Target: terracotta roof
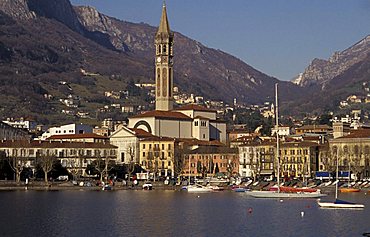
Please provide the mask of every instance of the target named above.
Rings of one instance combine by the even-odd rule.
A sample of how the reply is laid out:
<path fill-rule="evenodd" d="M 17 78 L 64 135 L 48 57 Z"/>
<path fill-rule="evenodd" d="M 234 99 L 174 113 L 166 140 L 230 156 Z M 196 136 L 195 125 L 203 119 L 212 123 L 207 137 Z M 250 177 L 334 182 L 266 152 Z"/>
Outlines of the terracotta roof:
<path fill-rule="evenodd" d="M 162 141 L 164 142 L 167 141 L 165 142 L 170 141 L 175 141 L 175 139 L 174 138 L 164 137 L 153 136 L 151 137 L 147 137 L 141 140 L 142 141 Z"/>
<path fill-rule="evenodd" d="M 327 129 L 327 130 L 331 129 L 331 127 L 327 125 L 305 125 L 303 126 L 295 129 L 298 130 L 308 130 L 323 129 Z"/>
<path fill-rule="evenodd" d="M 215 112 L 217 111 L 209 108 L 206 108 L 206 107 L 194 104 L 187 104 L 189 105 L 185 105 L 174 110 L 191 110 L 198 111 L 211 112 Z"/>
<path fill-rule="evenodd" d="M 186 154 L 223 154 L 238 154 L 238 148 L 220 147 L 206 147 L 202 146 L 202 147 L 197 148 L 193 150 L 187 151 Z"/>
<path fill-rule="evenodd" d="M 180 142 L 183 142 L 188 145 L 195 145 L 212 146 L 225 146 L 225 144 L 217 140 L 213 140 L 209 141 L 199 140 L 195 138 L 177 138 L 176 140 Z"/>
<path fill-rule="evenodd" d="M 108 143 L 104 143 L 82 142 L 71 142 L 49 141 L 30 141 L 32 142 L 17 140 L 13 141 L 7 140 L 8 141 L 4 141 L 0 142 L 0 148 L 107 148 L 114 149 L 118 147 L 112 145 Z"/>
<path fill-rule="evenodd" d="M 136 115 L 131 118 L 143 118 L 152 117 L 165 119 L 174 120 L 188 120 L 192 121 L 192 118 L 189 117 L 182 113 L 178 112 L 170 111 L 165 111 L 156 110 L 152 111 L 149 111 L 142 114 Z"/>
<path fill-rule="evenodd" d="M 349 134 L 343 137 L 338 138 L 338 139 L 343 138 L 370 138 L 370 129 L 360 129 L 358 130 L 351 130 Z"/>
<path fill-rule="evenodd" d="M 134 131 L 136 136 L 140 138 L 149 137 L 153 137 L 154 135 L 142 129 L 138 128 L 130 128 L 130 130 Z"/>
<path fill-rule="evenodd" d="M 281 143 L 281 147 L 307 147 L 318 146 L 318 144 L 314 142 L 306 142 L 302 141 L 304 142 L 283 142 Z"/>
<path fill-rule="evenodd" d="M 107 137 L 103 136 L 93 133 L 86 133 L 82 134 L 72 134 L 58 135 L 54 135 L 46 139 L 48 140 L 65 139 L 77 139 L 88 138 L 105 139 L 110 139 Z"/>

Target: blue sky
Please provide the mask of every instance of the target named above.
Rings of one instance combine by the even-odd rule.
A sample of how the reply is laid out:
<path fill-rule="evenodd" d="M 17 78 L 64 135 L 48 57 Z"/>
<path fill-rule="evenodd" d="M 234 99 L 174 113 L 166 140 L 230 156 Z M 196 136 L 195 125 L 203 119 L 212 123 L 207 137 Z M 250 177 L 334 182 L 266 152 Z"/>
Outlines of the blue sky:
<path fill-rule="evenodd" d="M 281 80 L 289 80 L 303 70 L 315 58 L 327 59 L 336 51 L 344 50 L 370 34 L 370 0 L 218 0 L 167 0 L 166 4 L 171 30 L 179 32 L 209 47 L 219 49 L 235 56 L 264 73 L 276 77 Z M 102 13 L 123 20 L 133 22 L 144 22 L 154 26 L 158 26 L 163 0 L 70 0 L 75 5 L 87 5 L 95 7 Z"/>

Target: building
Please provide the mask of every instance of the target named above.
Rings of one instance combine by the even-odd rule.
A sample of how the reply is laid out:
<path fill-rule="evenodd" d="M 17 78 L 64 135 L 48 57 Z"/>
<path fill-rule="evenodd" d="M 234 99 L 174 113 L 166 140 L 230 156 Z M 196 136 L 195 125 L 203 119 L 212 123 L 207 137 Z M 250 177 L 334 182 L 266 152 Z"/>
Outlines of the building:
<path fill-rule="evenodd" d="M 176 140 L 172 138 L 158 137 L 147 137 L 139 141 L 139 162 L 142 168 L 148 172 L 150 177 L 154 178 L 163 177 L 174 177 L 175 173 L 175 152 Z"/>
<path fill-rule="evenodd" d="M 38 163 L 38 158 L 45 156 L 60 161 L 63 167 L 66 167 L 69 172 L 77 176 L 84 176 L 86 175 L 85 171 L 88 165 L 98 160 L 111 161 L 116 161 L 116 151 L 117 147 L 106 143 L 71 142 L 66 142 L 60 141 L 56 142 L 52 141 L 22 141 L 18 140 L 8 141 L 0 141 L 0 151 L 4 152 L 6 157 L 11 158 L 18 159 L 18 161 L 22 167 L 29 167 L 34 171 Z"/>
<path fill-rule="evenodd" d="M 101 143 L 109 143 L 109 138 L 105 136 L 101 136 L 93 133 L 87 133 L 83 134 L 76 134 L 58 135 L 54 135 L 46 139 L 46 140 L 50 141 L 54 141 L 73 142 L 82 142 Z"/>
<path fill-rule="evenodd" d="M 16 120 L 8 118 L 8 119 L 3 121 L 3 123 L 10 125 L 12 127 L 20 129 L 24 129 L 30 131 L 35 131 L 36 129 L 37 123 L 35 121 L 25 120 L 22 117 L 20 120 Z"/>
<path fill-rule="evenodd" d="M 156 55 L 155 62 L 155 69 L 156 91 L 155 90 L 156 98 L 156 109 L 159 110 L 168 111 L 173 109 L 173 42 L 174 34 L 170 30 L 165 4 L 163 3 L 162 14 L 159 27 L 155 36 L 155 46 L 156 50 L 155 55 Z"/>
<path fill-rule="evenodd" d="M 334 165 L 336 164 L 336 160 L 338 157 L 339 165 L 339 171 L 346 171 L 351 170 L 351 173 L 355 174 L 359 178 L 370 177 L 370 129 L 360 129 L 358 130 L 352 130 L 348 135 L 341 137 L 329 140 L 329 152 L 327 156 L 328 161 L 325 163 L 329 164 L 325 167 L 328 171 L 330 170 L 334 171 Z"/>
<path fill-rule="evenodd" d="M 79 134 L 92 133 L 92 131 L 93 131 L 91 126 L 82 124 L 67 124 L 69 125 L 65 125 L 58 127 L 50 127 L 47 131 L 43 133 L 40 139 L 40 140 L 44 140 L 54 135 L 60 135 L 75 134 Z"/>
<path fill-rule="evenodd" d="M 167 17 L 166 8 L 164 4 L 162 11 L 161 21 L 157 32 L 155 36 L 156 56 L 155 55 L 156 99 L 156 110 L 143 113 L 129 118 L 128 128 L 140 128 L 153 135 L 160 137 L 183 138 L 189 139 L 194 138 L 207 141 L 212 140 L 217 140 L 226 143 L 226 122 L 217 118 L 217 111 L 196 105 L 187 105 L 173 110 L 173 34 L 170 30 Z"/>
<path fill-rule="evenodd" d="M 194 177 L 212 177 L 221 173 L 224 175 L 229 177 L 234 176 L 238 176 L 239 168 L 238 149 L 234 148 L 209 146 L 203 146 L 195 149 L 186 151 L 184 155 L 184 163 L 183 170 L 182 174 L 187 177 L 189 176 Z"/>
<path fill-rule="evenodd" d="M 326 135 L 332 132 L 332 128 L 330 126 L 326 125 L 306 125 L 295 129 L 297 135 L 310 134 L 319 134 Z"/>
<path fill-rule="evenodd" d="M 289 136 L 290 134 L 290 127 L 288 126 L 279 126 L 278 128 L 278 132 L 279 136 L 285 137 L 283 136 Z M 271 136 L 276 136 L 276 132 L 277 130 L 275 125 L 271 130 Z"/>
<path fill-rule="evenodd" d="M 29 140 L 31 137 L 28 133 L 21 129 L 15 128 L 9 125 L 2 122 L 0 122 L 0 140 Z"/>
<path fill-rule="evenodd" d="M 333 137 L 334 139 L 337 138 L 344 136 L 348 134 L 350 130 L 350 125 L 349 123 L 337 122 L 333 122 Z"/>
<path fill-rule="evenodd" d="M 140 140 L 145 138 L 152 137 L 153 135 L 141 129 L 132 128 L 128 128 L 124 126 L 115 131 L 110 137 L 110 143 L 117 147 L 117 163 L 121 164 L 140 163 L 139 154 L 139 144 Z"/>
<path fill-rule="evenodd" d="M 280 151 L 280 168 L 281 176 L 288 178 L 297 178 L 295 177 L 304 178 L 310 178 L 315 176 L 315 172 L 319 170 L 319 149 L 320 145 L 315 142 L 295 141 L 293 142 L 286 142 L 281 144 Z"/>

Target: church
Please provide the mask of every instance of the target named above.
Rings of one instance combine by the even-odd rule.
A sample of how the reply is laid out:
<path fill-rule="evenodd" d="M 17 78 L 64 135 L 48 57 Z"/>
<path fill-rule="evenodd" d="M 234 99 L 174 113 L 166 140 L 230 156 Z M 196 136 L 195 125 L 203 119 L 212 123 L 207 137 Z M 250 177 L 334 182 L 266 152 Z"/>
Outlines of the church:
<path fill-rule="evenodd" d="M 162 137 L 196 139 L 206 141 L 217 140 L 226 144 L 226 122 L 217 118 L 217 111 L 199 105 L 191 104 L 178 108 L 174 108 L 173 91 L 173 60 L 174 54 L 173 50 L 174 34 L 170 30 L 165 3 L 162 9 L 160 24 L 155 36 L 155 110 L 134 116 L 129 119 L 128 128 L 141 129 L 155 136 Z"/>

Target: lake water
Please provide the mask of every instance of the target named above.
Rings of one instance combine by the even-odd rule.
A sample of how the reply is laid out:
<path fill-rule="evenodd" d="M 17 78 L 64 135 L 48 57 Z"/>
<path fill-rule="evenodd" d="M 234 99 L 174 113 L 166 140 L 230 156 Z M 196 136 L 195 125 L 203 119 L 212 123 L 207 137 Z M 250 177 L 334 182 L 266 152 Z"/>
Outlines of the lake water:
<path fill-rule="evenodd" d="M 22 191 L 0 192 L 0 236 L 131 236 L 287 236 L 349 237 L 360 236 L 366 232 L 370 232 L 370 195 L 361 194 L 341 194 L 342 199 L 364 203 L 366 207 L 362 210 L 332 210 L 320 209 L 314 200 L 307 200 L 288 199 L 281 201 L 273 199 L 254 199 L 243 194 L 226 191 L 218 193 L 200 194 L 193 194 L 177 191 L 141 191 L 124 190 L 120 191 Z M 300 212 L 304 212 L 303 218 Z"/>

